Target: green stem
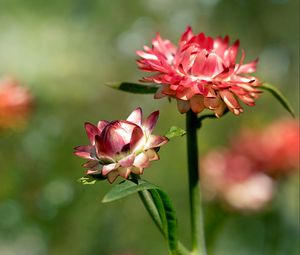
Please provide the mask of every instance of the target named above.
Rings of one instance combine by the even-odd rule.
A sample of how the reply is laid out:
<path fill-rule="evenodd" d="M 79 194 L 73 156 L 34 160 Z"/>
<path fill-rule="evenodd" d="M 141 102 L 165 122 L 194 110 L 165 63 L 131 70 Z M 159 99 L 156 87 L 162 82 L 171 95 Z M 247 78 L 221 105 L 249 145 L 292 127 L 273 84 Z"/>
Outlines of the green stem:
<path fill-rule="evenodd" d="M 198 124 L 197 115 L 191 110 L 187 112 L 186 119 L 187 143 L 188 170 L 189 176 L 189 194 L 190 206 L 191 228 L 192 244 L 193 254 L 202 255 L 206 255 L 205 241 L 204 234 L 203 218 L 201 200 L 201 193 L 199 175 L 199 168 L 198 163 L 199 159 L 197 141 L 197 130 Z"/>

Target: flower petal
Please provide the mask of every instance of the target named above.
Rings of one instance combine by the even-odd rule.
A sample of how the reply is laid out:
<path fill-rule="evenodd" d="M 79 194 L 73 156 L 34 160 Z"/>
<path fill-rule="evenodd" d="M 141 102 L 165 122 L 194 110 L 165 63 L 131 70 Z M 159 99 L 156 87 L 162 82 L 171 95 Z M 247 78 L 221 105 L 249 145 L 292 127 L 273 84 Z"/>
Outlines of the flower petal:
<path fill-rule="evenodd" d="M 109 123 L 108 121 L 102 120 L 100 121 L 99 121 L 97 125 L 99 131 L 99 135 L 103 130 Z"/>
<path fill-rule="evenodd" d="M 143 168 L 141 168 L 133 166 L 131 169 L 131 172 L 135 174 L 139 174 L 139 175 L 143 173 Z"/>
<path fill-rule="evenodd" d="M 95 157 L 95 148 L 93 146 L 89 145 L 85 146 L 78 146 L 74 148 L 74 154 L 80 157 L 87 159 L 94 159 Z"/>
<path fill-rule="evenodd" d="M 111 123 L 105 127 L 100 136 L 96 135 L 95 139 L 97 154 L 99 158 L 102 155 L 104 155 L 112 157 L 123 150 L 124 146 L 126 146 L 130 141 L 130 136 L 131 134 L 129 130 L 125 130 L 125 126 L 123 125 L 122 125 L 121 121 L 116 121 Z M 133 130 L 134 127 L 132 123 L 132 125 L 131 124 Z"/>
<path fill-rule="evenodd" d="M 223 72 L 224 68 L 223 67 L 222 59 L 217 55 L 213 53 L 211 53 L 207 58 L 204 65 L 202 70 L 201 70 L 203 75 L 209 77 L 214 77 Z"/>
<path fill-rule="evenodd" d="M 164 89 L 164 88 L 163 84 L 162 86 L 158 88 L 154 96 L 155 99 L 159 99 L 167 96 L 166 95 L 166 94 L 163 93 Z"/>
<path fill-rule="evenodd" d="M 98 160 L 90 160 L 86 162 L 82 165 L 82 166 L 86 168 L 93 168 L 99 165 L 100 165 Z"/>
<path fill-rule="evenodd" d="M 147 155 L 143 152 L 139 154 L 138 154 L 135 159 L 133 165 L 140 168 L 145 168 L 149 166 L 149 159 Z"/>
<path fill-rule="evenodd" d="M 220 118 L 223 114 L 225 110 L 227 107 L 225 103 L 223 102 L 221 102 L 217 108 L 213 109 L 216 116 L 216 117 Z"/>
<path fill-rule="evenodd" d="M 236 58 L 238 52 L 239 44 L 240 44 L 239 40 L 236 40 L 232 46 L 225 51 L 224 55 L 224 59 L 226 67 L 228 67 L 235 66 Z"/>
<path fill-rule="evenodd" d="M 140 126 L 142 121 L 142 109 L 139 107 L 137 108 L 128 116 L 127 121 L 134 123 Z"/>
<path fill-rule="evenodd" d="M 87 175 L 90 175 L 101 174 L 102 170 L 101 168 L 99 169 L 88 169 L 86 172 Z"/>
<path fill-rule="evenodd" d="M 88 122 L 86 122 L 85 125 L 85 129 L 90 142 L 93 145 L 95 145 L 95 136 L 100 134 L 100 133 L 97 127 L 94 125 Z"/>
<path fill-rule="evenodd" d="M 206 108 L 211 109 L 215 109 L 219 107 L 219 106 L 222 102 L 221 98 L 219 95 L 215 98 L 204 98 L 204 104 Z"/>
<path fill-rule="evenodd" d="M 139 127 L 138 126 L 134 128 L 131 136 L 130 147 L 130 151 L 134 151 L 134 149 L 140 145 L 142 143 L 144 143 L 146 138 L 144 136 L 143 130 Z"/>
<path fill-rule="evenodd" d="M 157 135 L 150 135 L 144 148 L 144 150 L 147 150 L 153 148 L 157 148 L 165 144 L 169 141 L 166 137 Z"/>
<path fill-rule="evenodd" d="M 190 103 L 192 111 L 196 113 L 199 113 L 203 111 L 205 107 L 204 106 L 204 97 L 201 95 L 196 95 L 194 96 L 190 99 Z"/>
<path fill-rule="evenodd" d="M 159 111 L 154 111 L 156 112 L 151 113 L 148 117 L 143 123 L 143 127 L 145 128 L 146 135 L 152 134 L 151 133 L 153 130 L 157 122 L 159 115 Z"/>
<path fill-rule="evenodd" d="M 182 113 L 182 114 L 187 112 L 190 108 L 190 103 L 189 101 L 185 101 L 183 100 L 177 99 L 177 107 L 180 113 Z"/>
<path fill-rule="evenodd" d="M 133 154 L 131 154 L 129 155 L 118 162 L 119 163 L 121 167 L 128 167 L 132 166 L 135 158 L 135 155 Z"/>
<path fill-rule="evenodd" d="M 104 176 L 108 174 L 110 172 L 116 170 L 119 166 L 119 164 L 117 163 L 111 163 L 113 164 L 104 165 L 102 169 L 102 173 Z"/>
<path fill-rule="evenodd" d="M 193 36 L 193 34 L 191 26 L 188 26 L 186 29 L 186 30 L 182 35 L 180 39 L 180 43 L 181 43 L 185 42 L 184 43 L 190 40 Z"/>
<path fill-rule="evenodd" d="M 232 93 L 227 90 L 222 90 L 221 92 L 220 90 L 220 95 L 229 109 L 230 110 L 234 112 L 234 114 L 238 115 L 240 112 L 241 107 L 240 105 Z"/>
<path fill-rule="evenodd" d="M 251 62 L 240 66 L 237 72 L 237 74 L 246 73 L 251 73 L 256 71 L 256 67 L 258 62 L 258 59 L 255 60 Z"/>
<path fill-rule="evenodd" d="M 159 160 L 159 156 L 156 152 L 155 150 L 151 149 L 150 149 L 146 151 L 147 156 L 149 160 L 150 161 Z"/>
<path fill-rule="evenodd" d="M 110 184 L 111 182 L 112 184 L 119 175 L 118 171 L 116 170 L 112 171 L 107 175 L 108 182 L 109 180 Z"/>
<path fill-rule="evenodd" d="M 131 173 L 130 168 L 124 167 L 119 167 L 118 170 L 119 175 L 124 178 L 127 179 L 129 177 L 130 173 Z"/>

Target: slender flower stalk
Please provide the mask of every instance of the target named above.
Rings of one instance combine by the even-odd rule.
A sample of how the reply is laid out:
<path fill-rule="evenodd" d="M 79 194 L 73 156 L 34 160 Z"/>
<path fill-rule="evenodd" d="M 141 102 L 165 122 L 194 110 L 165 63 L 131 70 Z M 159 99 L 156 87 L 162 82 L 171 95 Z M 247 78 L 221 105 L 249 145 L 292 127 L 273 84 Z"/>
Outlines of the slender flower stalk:
<path fill-rule="evenodd" d="M 186 117 L 187 145 L 188 166 L 189 182 L 189 191 L 190 209 L 191 225 L 192 245 L 193 253 L 199 255 L 206 255 L 205 241 L 204 232 L 204 224 L 202 211 L 201 198 L 201 194 L 199 174 L 198 158 L 199 158 L 198 152 L 197 139 L 197 127 L 198 125 L 197 114 L 190 110 L 188 110 Z"/>

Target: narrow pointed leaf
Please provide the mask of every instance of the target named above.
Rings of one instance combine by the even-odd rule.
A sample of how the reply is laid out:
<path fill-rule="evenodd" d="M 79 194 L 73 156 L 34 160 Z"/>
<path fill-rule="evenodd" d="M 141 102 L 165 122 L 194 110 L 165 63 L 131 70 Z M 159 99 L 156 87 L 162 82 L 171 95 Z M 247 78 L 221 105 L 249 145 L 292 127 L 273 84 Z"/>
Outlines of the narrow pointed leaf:
<path fill-rule="evenodd" d="M 169 139 L 176 137 L 183 136 L 186 134 L 186 131 L 178 127 L 174 126 L 172 126 L 169 131 L 164 135 Z"/>
<path fill-rule="evenodd" d="M 102 200 L 103 204 L 104 203 L 110 202 L 118 200 L 135 193 L 145 190 L 154 189 L 158 188 L 158 187 L 150 183 L 142 181 L 138 181 L 140 182 L 138 184 L 132 181 L 126 180 L 116 185 L 107 193 L 106 194 Z"/>
<path fill-rule="evenodd" d="M 270 84 L 264 83 L 258 88 L 260 88 L 271 93 L 281 104 L 292 116 L 293 117 L 295 117 L 294 111 L 290 104 L 284 95 L 276 88 L 272 85 Z"/>
<path fill-rule="evenodd" d="M 165 230 L 165 234 L 168 242 L 169 249 L 171 252 L 171 254 L 176 254 L 178 242 L 178 238 L 177 221 L 176 214 L 170 199 L 165 192 L 164 192 L 160 189 L 156 189 L 154 190 L 149 190 L 152 196 L 153 200 L 156 205 L 158 210 L 161 217 L 162 226 Z"/>
<path fill-rule="evenodd" d="M 158 211 L 162 211 L 163 207 L 163 205 L 161 210 L 157 209 L 157 205 L 154 203 L 151 195 L 150 190 L 142 190 L 144 191 L 139 191 L 138 193 L 144 205 L 150 216 L 164 237 L 166 238 L 166 232 L 163 226 L 162 227 L 161 216 Z"/>
<path fill-rule="evenodd" d="M 153 84 L 143 84 L 124 82 L 113 82 L 109 83 L 106 83 L 106 85 L 112 88 L 123 91 L 138 94 L 153 94 L 157 92 L 158 86 Z"/>

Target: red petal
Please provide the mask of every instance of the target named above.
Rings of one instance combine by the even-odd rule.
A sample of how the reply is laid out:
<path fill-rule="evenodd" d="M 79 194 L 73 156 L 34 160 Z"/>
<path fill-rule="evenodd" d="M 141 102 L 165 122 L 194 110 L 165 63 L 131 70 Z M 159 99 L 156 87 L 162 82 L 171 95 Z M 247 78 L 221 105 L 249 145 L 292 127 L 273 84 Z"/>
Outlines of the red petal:
<path fill-rule="evenodd" d="M 258 62 L 258 59 L 256 59 L 256 60 L 246 64 L 240 66 L 237 72 L 237 74 L 246 73 L 251 73 L 256 71 L 256 67 Z"/>
<path fill-rule="evenodd" d="M 219 118 L 223 115 L 224 112 L 227 107 L 225 103 L 223 102 L 221 102 L 219 106 L 215 109 L 214 110 L 215 115 Z"/>
<path fill-rule="evenodd" d="M 132 154 L 128 156 L 119 161 L 119 164 L 123 167 L 128 167 L 132 166 L 135 159 L 135 156 L 136 155 Z"/>
<path fill-rule="evenodd" d="M 211 109 L 215 109 L 219 107 L 219 106 L 222 102 L 221 98 L 220 97 L 219 95 L 218 97 L 214 98 L 204 98 L 204 104 L 206 108 Z"/>
<path fill-rule="evenodd" d="M 133 151 L 135 148 L 141 141 L 144 136 L 143 130 L 139 127 L 135 127 L 133 131 L 131 136 L 130 147 L 130 151 Z"/>
<path fill-rule="evenodd" d="M 100 134 L 100 133 L 97 127 L 94 125 L 88 122 L 85 123 L 85 128 L 86 132 L 91 144 L 94 145 L 95 143 L 95 136 Z"/>
<path fill-rule="evenodd" d="M 201 95 L 195 95 L 195 96 L 191 98 L 190 103 L 192 111 L 196 113 L 199 113 L 204 110 L 205 106 L 204 108 L 204 97 Z"/>
<path fill-rule="evenodd" d="M 193 34 L 191 26 L 188 26 L 186 29 L 186 30 L 182 35 L 180 39 L 180 42 L 185 42 L 190 40 L 193 36 Z"/>
<path fill-rule="evenodd" d="M 157 56 L 156 55 L 147 53 L 143 51 L 136 51 L 136 54 L 141 57 L 148 60 L 158 60 Z"/>
<path fill-rule="evenodd" d="M 236 109 L 240 109 L 241 107 L 240 105 L 232 93 L 227 90 L 222 90 L 221 92 L 220 90 L 220 95 L 225 103 L 228 107 L 231 110 Z"/>
<path fill-rule="evenodd" d="M 149 150 L 146 151 L 147 158 L 148 156 L 149 161 L 159 160 L 159 156 L 156 152 L 155 150 L 151 149 Z"/>
<path fill-rule="evenodd" d="M 102 169 L 102 175 L 104 175 L 104 176 L 113 171 L 119 166 L 117 163 L 111 163 L 113 164 L 104 165 Z"/>
<path fill-rule="evenodd" d="M 189 101 L 185 101 L 183 100 L 177 99 L 177 107 L 180 113 L 186 113 L 190 108 L 190 103 Z"/>
<path fill-rule="evenodd" d="M 99 135 L 103 130 L 109 123 L 108 121 L 102 120 L 100 121 L 99 121 L 97 125 L 99 131 Z"/>
<path fill-rule="evenodd" d="M 95 138 L 96 151 L 99 158 L 101 157 L 105 157 L 107 156 L 113 158 L 117 153 L 122 151 L 122 149 L 126 143 L 124 141 L 122 137 L 117 133 L 113 127 L 110 127 L 108 131 L 104 130 L 104 134 L 100 136 L 97 135 Z"/>
<path fill-rule="evenodd" d="M 202 70 L 201 71 L 202 75 L 209 77 L 214 77 L 223 72 L 224 68 L 223 69 L 222 59 L 215 54 L 209 54 L 209 56 L 207 57 Z"/>
<path fill-rule="evenodd" d="M 198 76 L 202 74 L 203 70 L 206 61 L 206 57 L 207 51 L 205 50 L 201 50 L 197 55 L 192 67 L 191 72 L 193 75 Z"/>
<path fill-rule="evenodd" d="M 94 159 L 95 155 L 94 156 L 95 152 L 95 148 L 93 146 L 89 145 L 85 146 L 78 146 L 74 148 L 74 154 L 80 157 L 87 159 Z"/>
<path fill-rule="evenodd" d="M 225 51 L 224 55 L 225 63 L 227 67 L 234 66 L 236 62 L 237 53 L 238 53 L 239 44 L 240 44 L 238 39 L 232 46 Z"/>
<path fill-rule="evenodd" d="M 145 153 L 141 153 L 137 155 L 135 159 L 133 164 L 135 164 L 133 165 L 139 168 L 145 168 L 149 166 L 149 160 L 146 154 Z"/>
<path fill-rule="evenodd" d="M 130 173 L 131 173 L 130 168 L 123 167 L 119 167 L 118 170 L 119 175 L 124 178 L 127 179 L 129 177 Z"/>
<path fill-rule="evenodd" d="M 145 129 L 147 135 L 152 133 L 150 132 L 154 131 L 153 130 L 157 122 L 159 115 L 159 111 L 154 111 L 156 112 L 151 113 L 145 121 L 144 120 L 143 126 Z"/>
<path fill-rule="evenodd" d="M 113 183 L 115 180 L 119 175 L 117 170 L 113 171 L 111 171 L 107 176 L 108 181 L 111 183 Z"/>
<path fill-rule="evenodd" d="M 168 141 L 168 139 L 166 137 L 162 136 L 154 135 L 150 135 L 144 148 L 145 150 L 153 148 L 157 148 L 167 143 Z"/>
<path fill-rule="evenodd" d="M 139 107 L 137 108 L 128 116 L 127 121 L 134 123 L 140 126 L 141 126 L 142 116 L 142 109 Z"/>

